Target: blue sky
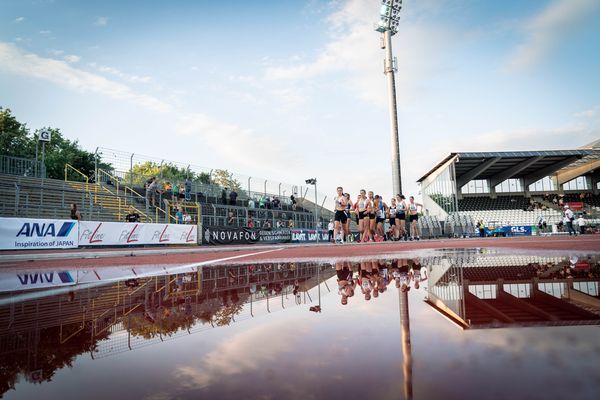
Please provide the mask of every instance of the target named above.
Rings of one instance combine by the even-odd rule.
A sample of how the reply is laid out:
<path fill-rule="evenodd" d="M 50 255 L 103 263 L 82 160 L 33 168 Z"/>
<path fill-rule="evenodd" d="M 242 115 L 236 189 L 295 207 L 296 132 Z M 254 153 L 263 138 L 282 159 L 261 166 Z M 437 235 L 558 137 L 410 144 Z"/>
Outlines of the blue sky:
<path fill-rule="evenodd" d="M 31 127 L 54 126 L 92 152 L 98 146 L 134 152 L 211 168 L 224 168 L 244 174 L 296 184 L 316 175 L 321 191 L 331 197 L 340 184 L 354 195 L 363 186 L 390 198 L 391 186 L 388 116 L 382 51 L 373 24 L 378 18 L 378 1 L 265 1 L 259 2 L 157 1 L 103 2 L 0 0 L 0 103 Z M 398 34 L 393 39 L 394 54 L 398 59 L 397 85 L 401 156 L 405 194 L 417 194 L 416 179 L 451 151 L 560 149 L 577 147 L 600 138 L 600 2 L 594 0 L 510 1 L 498 2 L 467 0 L 405 0 Z"/>

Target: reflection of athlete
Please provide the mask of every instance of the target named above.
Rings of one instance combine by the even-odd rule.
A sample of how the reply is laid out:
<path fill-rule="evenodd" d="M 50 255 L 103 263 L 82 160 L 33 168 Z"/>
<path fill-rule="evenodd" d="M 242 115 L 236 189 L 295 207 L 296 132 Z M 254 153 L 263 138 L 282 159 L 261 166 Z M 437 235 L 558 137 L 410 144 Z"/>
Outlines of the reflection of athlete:
<path fill-rule="evenodd" d="M 336 265 L 336 270 L 338 286 L 338 293 L 341 297 L 341 303 L 346 306 L 348 297 L 354 296 L 354 289 L 357 283 L 354 281 L 350 263 L 348 262 L 337 262 Z"/>
<path fill-rule="evenodd" d="M 420 204 L 414 202 L 414 197 L 410 196 L 408 205 L 409 219 L 411 232 L 411 240 L 420 240 L 419 234 L 419 230 L 417 225 L 418 217 L 419 212 L 422 212 L 423 206 Z"/>

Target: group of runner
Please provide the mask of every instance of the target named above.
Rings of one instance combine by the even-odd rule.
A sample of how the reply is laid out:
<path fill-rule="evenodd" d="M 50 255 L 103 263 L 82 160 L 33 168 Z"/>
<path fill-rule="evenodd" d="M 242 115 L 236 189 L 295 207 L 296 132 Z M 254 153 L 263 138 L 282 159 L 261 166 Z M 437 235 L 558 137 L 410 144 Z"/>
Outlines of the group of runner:
<path fill-rule="evenodd" d="M 358 225 L 360 242 L 372 242 L 382 241 L 388 238 L 392 240 L 420 240 L 420 233 L 417 223 L 419 213 L 423 211 L 423 206 L 415 201 L 414 197 L 410 196 L 408 200 L 401 194 L 396 194 L 390 201 L 389 206 L 380 195 L 376 195 L 371 191 L 361 190 L 354 203 L 349 194 L 344 192 L 342 187 L 338 187 L 335 202 L 334 233 L 335 243 L 351 242 L 353 237 L 350 232 L 350 220 L 354 218 Z M 389 221 L 389 231 L 385 231 L 385 221 Z M 407 219 L 410 224 L 410 233 L 406 228 Z"/>
<path fill-rule="evenodd" d="M 379 295 L 387 290 L 388 285 L 394 282 L 396 287 L 403 291 L 409 291 L 412 283 L 415 289 L 419 289 L 421 282 L 427 280 L 427 271 L 422 266 L 418 260 L 406 259 L 398 259 L 390 261 L 378 260 L 355 263 L 358 271 L 354 273 L 353 262 L 336 262 L 336 270 L 338 286 L 338 293 L 341 297 L 341 304 L 346 305 L 349 297 L 353 297 L 357 286 L 367 302 L 373 297 L 377 298 Z"/>

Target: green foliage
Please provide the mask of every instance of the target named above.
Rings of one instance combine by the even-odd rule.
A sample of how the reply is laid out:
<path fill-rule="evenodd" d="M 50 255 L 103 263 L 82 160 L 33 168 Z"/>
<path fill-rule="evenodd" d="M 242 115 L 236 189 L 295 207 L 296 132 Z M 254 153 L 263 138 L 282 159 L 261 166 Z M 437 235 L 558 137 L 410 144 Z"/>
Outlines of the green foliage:
<path fill-rule="evenodd" d="M 48 178 L 63 179 L 65 164 L 69 164 L 89 176 L 93 174 L 95 167 L 95 158 L 94 153 L 83 150 L 77 140 L 72 141 L 64 137 L 58 128 L 47 128 L 51 133 L 51 142 L 45 144 L 45 164 Z M 4 109 L 0 107 L 0 147 L 3 155 L 34 159 L 37 139 L 40 130 L 31 133 L 25 124 L 19 122 L 12 114 L 11 109 Z M 97 167 L 105 169 L 111 169 L 110 164 L 100 163 Z M 41 160 L 41 144 L 39 151 Z"/>
<path fill-rule="evenodd" d="M 230 189 L 234 189 L 239 193 L 241 189 L 241 183 L 234 178 L 232 173 L 226 170 L 220 169 L 216 169 L 213 173 L 213 182 L 221 187 Z"/>
<path fill-rule="evenodd" d="M 205 173 L 198 174 L 185 168 L 174 165 L 169 163 L 160 165 L 160 164 L 150 161 L 143 162 L 145 163 L 133 165 L 132 171 L 125 174 L 123 181 L 128 184 L 130 181 L 135 186 L 142 186 L 150 177 L 157 177 L 167 181 L 172 181 L 172 183 L 182 183 L 189 177 L 191 181 L 203 183 L 210 183 L 210 175 Z"/>

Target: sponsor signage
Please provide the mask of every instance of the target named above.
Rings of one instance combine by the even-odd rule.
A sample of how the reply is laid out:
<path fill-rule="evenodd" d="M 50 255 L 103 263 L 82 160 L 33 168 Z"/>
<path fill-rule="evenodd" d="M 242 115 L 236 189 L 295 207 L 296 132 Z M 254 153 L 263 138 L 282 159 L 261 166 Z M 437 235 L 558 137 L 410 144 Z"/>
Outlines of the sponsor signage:
<path fill-rule="evenodd" d="M 284 228 L 278 228 L 270 230 L 266 230 L 254 228 L 219 226 L 204 226 L 202 234 L 202 243 L 216 245 L 239 244 L 272 243 L 270 244 L 283 243 L 289 243 L 292 239 L 292 235 L 290 229 Z"/>
<path fill-rule="evenodd" d="M 197 225 L 160 224 L 146 223 L 106 222 L 81 221 L 79 228 L 79 245 L 84 246 L 130 245 L 167 244 L 193 244 L 197 243 Z"/>
<path fill-rule="evenodd" d="M 318 242 L 327 242 L 329 239 L 327 230 L 322 230 L 318 231 L 314 229 L 291 229 L 291 241 L 294 243 L 312 242 L 316 242 L 318 237 Z"/>
<path fill-rule="evenodd" d="M 39 219 L 15 218 L 0 218 L 0 249 L 55 249 L 74 248 L 78 247 L 78 222 L 71 220 Z"/>

